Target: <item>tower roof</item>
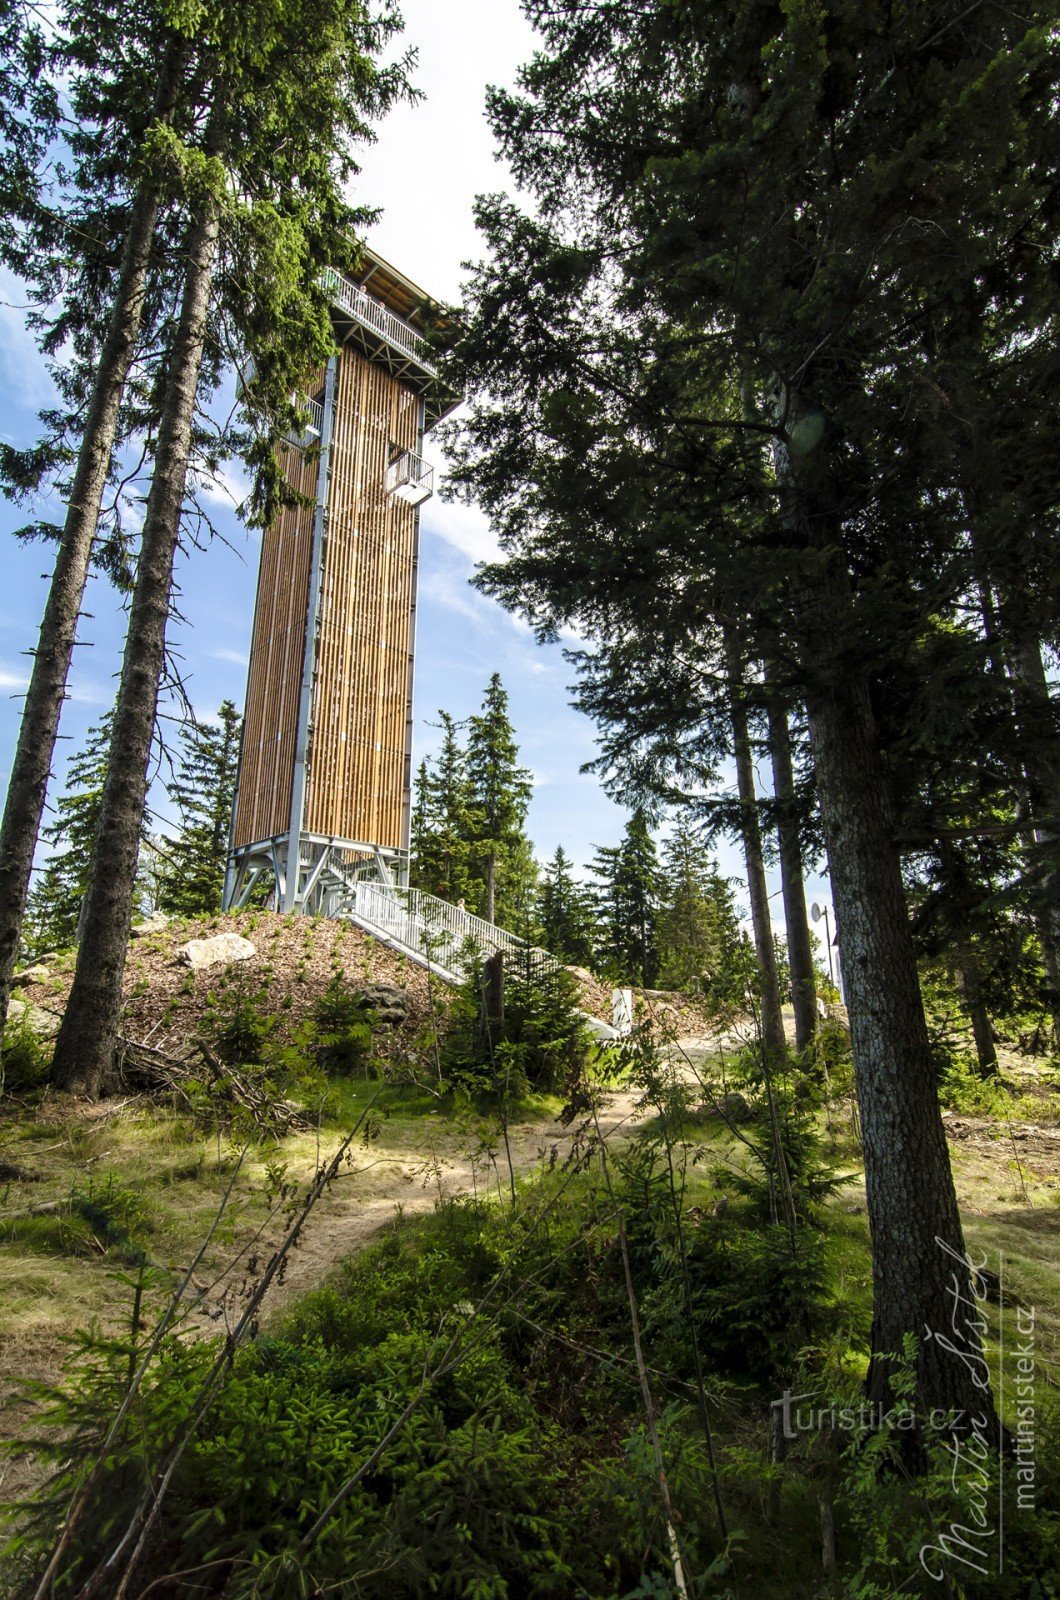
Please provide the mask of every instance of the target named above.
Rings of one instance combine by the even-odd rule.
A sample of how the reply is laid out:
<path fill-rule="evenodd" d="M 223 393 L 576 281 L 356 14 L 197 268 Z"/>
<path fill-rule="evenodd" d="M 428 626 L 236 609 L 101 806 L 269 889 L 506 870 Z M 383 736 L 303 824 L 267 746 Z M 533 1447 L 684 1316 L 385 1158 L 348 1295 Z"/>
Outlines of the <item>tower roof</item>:
<path fill-rule="evenodd" d="M 371 360 L 376 361 L 423 398 L 425 405 L 425 421 L 428 428 L 456 407 L 461 398 L 442 381 L 437 361 L 417 323 L 419 310 L 430 298 L 428 294 L 373 250 L 363 248 L 363 269 L 356 283 L 329 268 L 323 278 L 330 292 L 336 328 L 340 340 L 354 342 Z"/>
<path fill-rule="evenodd" d="M 428 293 L 371 248 L 364 246 L 362 252 L 364 266 L 359 278 L 359 283 L 399 316 L 409 321 L 415 321 L 420 306 L 431 299 Z"/>

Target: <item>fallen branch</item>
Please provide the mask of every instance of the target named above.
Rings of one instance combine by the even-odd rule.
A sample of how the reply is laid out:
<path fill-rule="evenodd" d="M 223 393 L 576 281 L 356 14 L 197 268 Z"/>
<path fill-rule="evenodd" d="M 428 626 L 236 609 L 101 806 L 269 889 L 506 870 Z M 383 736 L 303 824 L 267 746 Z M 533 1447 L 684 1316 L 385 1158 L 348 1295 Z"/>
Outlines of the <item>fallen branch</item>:
<path fill-rule="evenodd" d="M 202 1107 L 191 1091 L 196 1084 L 204 1085 L 214 1106 L 233 1115 L 239 1112 L 247 1113 L 260 1131 L 274 1137 L 281 1137 L 291 1132 L 309 1130 L 313 1125 L 303 1111 L 292 1102 L 277 1096 L 245 1069 L 223 1065 L 205 1041 L 196 1038 L 191 1044 L 207 1069 L 207 1077 L 194 1069 L 189 1059 L 176 1056 L 144 1042 L 123 1038 L 119 1042 L 119 1076 L 126 1086 L 140 1085 L 149 1091 L 174 1093 L 182 1099 L 193 1113 L 200 1114 Z"/>

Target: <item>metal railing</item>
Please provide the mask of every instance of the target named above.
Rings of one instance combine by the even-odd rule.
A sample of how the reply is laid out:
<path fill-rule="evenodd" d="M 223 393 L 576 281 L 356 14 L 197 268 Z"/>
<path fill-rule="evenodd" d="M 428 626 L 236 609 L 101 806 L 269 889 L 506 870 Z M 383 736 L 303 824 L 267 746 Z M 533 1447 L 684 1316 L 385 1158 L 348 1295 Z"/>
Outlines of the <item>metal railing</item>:
<path fill-rule="evenodd" d="M 430 357 L 426 341 L 397 316 L 362 288 L 348 280 L 333 268 L 326 268 L 322 276 L 323 287 L 330 292 L 334 301 L 365 327 L 375 333 L 394 349 L 416 361 L 420 367 L 434 376 L 438 370 Z"/>
<path fill-rule="evenodd" d="M 308 431 L 314 432 L 319 438 L 323 430 L 324 408 L 323 402 L 315 399 L 304 399 L 303 403 L 309 415 Z"/>
<path fill-rule="evenodd" d="M 469 948 L 487 956 L 501 950 L 518 953 L 533 971 L 558 966 L 555 958 L 474 914 L 417 889 L 388 888 L 378 882 L 354 883 L 347 908 L 357 919 L 437 968 L 461 977 L 466 971 Z"/>
<path fill-rule="evenodd" d="M 387 492 L 398 497 L 412 505 L 420 504 L 433 494 L 433 468 L 424 458 L 409 450 L 404 450 L 388 465 L 386 481 Z"/>
<path fill-rule="evenodd" d="M 343 914 L 351 916 L 364 930 L 437 972 L 445 981 L 461 981 L 476 956 L 489 956 L 501 949 L 517 959 L 512 969 L 529 977 L 556 971 L 562 965 L 553 955 L 458 907 L 419 890 L 385 885 L 376 881 L 347 881 L 348 893 L 343 896 Z M 583 1010 L 579 1014 L 597 1039 L 612 1040 L 631 1031 L 632 1015 L 622 1020 L 615 1014 L 613 1027 Z"/>

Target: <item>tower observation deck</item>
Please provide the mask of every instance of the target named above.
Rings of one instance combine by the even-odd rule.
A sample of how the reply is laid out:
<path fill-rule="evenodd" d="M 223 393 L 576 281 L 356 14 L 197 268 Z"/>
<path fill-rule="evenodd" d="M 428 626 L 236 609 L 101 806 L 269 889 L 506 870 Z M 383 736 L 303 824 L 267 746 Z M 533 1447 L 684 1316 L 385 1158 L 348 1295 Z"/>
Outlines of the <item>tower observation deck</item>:
<path fill-rule="evenodd" d="M 243 737 L 224 897 L 226 909 L 244 904 L 263 877 L 271 879 L 275 908 L 339 914 L 367 881 L 391 885 L 405 880 L 409 846 L 413 678 L 420 504 L 432 493 L 432 470 L 422 457 L 423 435 L 460 400 L 444 386 L 415 318 L 428 296 L 380 257 L 366 250 L 362 274 L 356 283 L 329 269 L 323 278 L 331 297 L 337 351 L 310 387 L 308 434 L 284 444 L 289 481 L 311 503 L 284 508 L 263 538 L 250 656 Z"/>

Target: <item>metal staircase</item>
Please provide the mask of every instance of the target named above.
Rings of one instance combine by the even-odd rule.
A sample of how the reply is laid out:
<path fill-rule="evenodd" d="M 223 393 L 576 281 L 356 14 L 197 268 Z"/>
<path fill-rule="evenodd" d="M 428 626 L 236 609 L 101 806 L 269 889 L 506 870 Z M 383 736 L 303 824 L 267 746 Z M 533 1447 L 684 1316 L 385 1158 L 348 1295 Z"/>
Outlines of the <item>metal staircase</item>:
<path fill-rule="evenodd" d="M 474 958 L 501 950 L 520 953 L 536 969 L 557 968 L 556 958 L 462 908 L 419 890 L 372 881 L 353 881 L 340 913 L 379 940 L 420 965 L 428 966 L 447 982 L 460 983 Z"/>
<path fill-rule="evenodd" d="M 504 951 L 518 957 L 521 969 L 533 973 L 555 970 L 561 965 L 554 956 L 467 911 L 419 890 L 384 884 L 377 880 L 351 881 L 338 914 L 350 920 L 372 937 L 453 985 L 461 983 L 474 959 Z M 617 1029 L 583 1012 L 583 1016 L 599 1040 L 613 1040 L 629 1029 Z"/>

